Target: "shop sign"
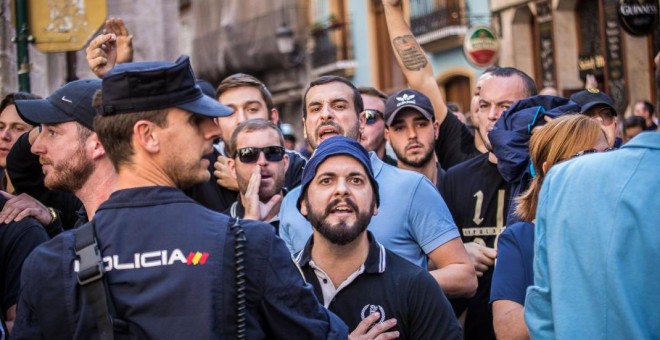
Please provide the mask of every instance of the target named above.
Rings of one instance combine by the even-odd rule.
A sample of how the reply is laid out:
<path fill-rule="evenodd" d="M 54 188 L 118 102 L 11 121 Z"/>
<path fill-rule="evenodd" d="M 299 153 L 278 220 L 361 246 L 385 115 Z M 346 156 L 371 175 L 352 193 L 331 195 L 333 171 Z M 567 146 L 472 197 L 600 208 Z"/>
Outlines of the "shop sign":
<path fill-rule="evenodd" d="M 497 59 L 499 50 L 499 41 L 491 28 L 486 26 L 475 26 L 469 30 L 465 37 L 463 47 L 466 59 L 473 65 L 477 67 L 484 68 L 493 65 Z"/>
<path fill-rule="evenodd" d="M 620 0 L 618 6 L 618 16 L 622 27 L 629 33 L 638 36 L 643 36 L 652 33 L 658 23 L 658 0 Z"/>

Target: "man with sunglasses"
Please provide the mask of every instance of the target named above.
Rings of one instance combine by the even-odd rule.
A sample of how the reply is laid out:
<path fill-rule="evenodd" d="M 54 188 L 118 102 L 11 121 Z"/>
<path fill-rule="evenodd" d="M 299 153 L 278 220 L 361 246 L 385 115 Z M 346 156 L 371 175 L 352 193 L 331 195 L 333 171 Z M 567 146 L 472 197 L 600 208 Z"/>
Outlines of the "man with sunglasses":
<path fill-rule="evenodd" d="M 580 113 L 588 116 L 600 122 L 607 136 L 608 142 L 611 147 L 617 148 L 621 146 L 622 140 L 618 135 L 618 121 L 617 112 L 614 107 L 614 103 L 611 97 L 596 88 L 590 88 L 574 94 L 569 98 L 580 106 Z"/>
<path fill-rule="evenodd" d="M 229 168 L 235 173 L 240 193 L 238 198 L 225 213 L 232 217 L 264 221 L 269 223 L 275 227 L 275 233 L 279 228 L 279 220 L 278 215 L 281 201 L 283 197 L 283 190 L 285 175 L 289 162 L 289 158 L 283 146 L 283 135 L 276 125 L 271 122 L 261 119 L 252 119 L 240 123 L 233 132 L 230 141 L 226 144 L 229 158 L 228 163 Z"/>
<path fill-rule="evenodd" d="M 362 146 L 369 151 L 374 151 L 379 158 L 389 165 L 396 166 L 397 164 L 396 160 L 389 156 L 386 152 L 385 127 L 384 116 L 383 114 L 387 97 L 384 93 L 372 87 L 359 87 L 358 89 L 361 95 L 364 105 L 364 111 L 360 114 L 361 132 L 359 141 Z"/>
<path fill-rule="evenodd" d="M 216 119 L 222 128 L 222 142 L 216 145 L 212 153 L 206 156 L 210 163 L 209 170 L 213 175 L 209 181 L 185 190 L 188 195 L 203 205 L 216 211 L 223 212 L 230 208 L 240 194 L 240 189 L 234 171 L 229 168 L 225 147 L 232 135 L 238 124 L 247 120 L 260 118 L 277 124 L 279 120 L 279 114 L 273 103 L 271 94 L 263 82 L 256 78 L 247 74 L 237 73 L 225 78 L 216 89 L 216 100 L 234 110 L 233 114 Z M 300 182 L 302 171 L 306 162 L 305 158 L 297 152 L 286 150 L 289 160 L 289 166 L 285 176 L 284 187 L 289 189 L 297 186 Z"/>

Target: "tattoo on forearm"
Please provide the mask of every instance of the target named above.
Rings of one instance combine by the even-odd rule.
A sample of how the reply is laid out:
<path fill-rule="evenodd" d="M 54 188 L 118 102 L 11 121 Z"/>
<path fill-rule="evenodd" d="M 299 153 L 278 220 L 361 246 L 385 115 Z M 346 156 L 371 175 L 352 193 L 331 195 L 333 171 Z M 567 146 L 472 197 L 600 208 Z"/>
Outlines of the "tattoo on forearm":
<path fill-rule="evenodd" d="M 402 61 L 402 62 L 407 69 L 413 71 L 419 71 L 426 67 L 428 61 L 422 49 L 412 35 L 407 35 L 394 38 L 392 42 L 395 49 Z"/>

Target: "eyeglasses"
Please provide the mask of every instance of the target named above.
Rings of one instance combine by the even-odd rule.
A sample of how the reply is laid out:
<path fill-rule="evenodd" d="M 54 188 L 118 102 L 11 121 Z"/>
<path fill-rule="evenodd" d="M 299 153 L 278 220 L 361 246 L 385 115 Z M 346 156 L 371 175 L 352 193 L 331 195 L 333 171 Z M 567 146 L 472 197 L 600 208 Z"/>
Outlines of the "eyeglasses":
<path fill-rule="evenodd" d="M 602 150 L 602 151 L 595 149 L 584 150 L 577 153 L 570 157 L 571 159 L 577 157 L 582 156 L 588 154 L 600 152 L 606 152 L 616 150 L 616 148 L 612 147 L 611 148 L 607 148 Z"/>
<path fill-rule="evenodd" d="M 371 125 L 375 123 L 379 119 L 377 118 L 383 119 L 384 116 L 382 112 L 378 110 L 372 109 L 368 109 L 364 110 L 361 116 L 361 117 L 367 125 Z"/>
<path fill-rule="evenodd" d="M 594 110 L 590 110 L 585 114 L 591 118 L 600 118 L 601 121 L 603 126 L 608 126 L 612 124 L 616 118 L 616 112 L 610 108 L 608 107 L 602 107 L 602 108 Z"/>
<path fill-rule="evenodd" d="M 242 163 L 254 163 L 258 161 L 261 152 L 263 152 L 266 160 L 272 162 L 278 162 L 282 160 L 285 153 L 285 149 L 280 146 L 270 146 L 261 148 L 257 147 L 248 147 L 237 149 L 236 155 Z"/>

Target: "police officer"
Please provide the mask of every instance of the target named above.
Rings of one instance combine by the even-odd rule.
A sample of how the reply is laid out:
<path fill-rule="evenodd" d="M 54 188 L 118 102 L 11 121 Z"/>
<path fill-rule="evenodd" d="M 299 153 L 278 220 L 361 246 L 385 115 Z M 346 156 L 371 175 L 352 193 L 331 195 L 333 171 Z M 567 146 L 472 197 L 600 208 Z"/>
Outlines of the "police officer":
<path fill-rule="evenodd" d="M 93 99 L 102 113 L 95 121 L 96 131 L 118 174 L 116 191 L 98 209 L 92 222 L 97 242 L 103 269 L 102 281 L 97 280 L 84 251 L 95 244 L 80 248 L 81 232 L 68 231 L 35 250 L 25 262 L 23 294 L 20 299 L 15 330 L 16 338 L 94 338 L 103 333 L 105 320 L 111 318 L 114 332 L 140 338 L 184 338 L 199 339 L 244 337 L 249 339 L 272 338 L 347 338 L 347 327 L 337 317 L 322 307 L 292 261 L 283 242 L 274 235 L 270 226 L 262 222 L 242 221 L 239 227 L 228 217 L 202 207 L 186 196 L 180 189 L 209 180 L 208 162 L 203 156 L 211 151 L 213 139 L 219 136 L 220 130 L 212 118 L 232 114 L 230 109 L 203 95 L 195 81 L 188 57 L 181 57 L 176 63 L 158 62 L 127 63 L 116 66 L 103 77 L 102 92 Z M 106 286 L 107 296 L 100 300 L 87 289 L 96 282 L 103 282 Z M 103 315 L 92 301 L 107 303 L 107 313 Z M 81 255 L 76 260 L 76 247 Z"/>

